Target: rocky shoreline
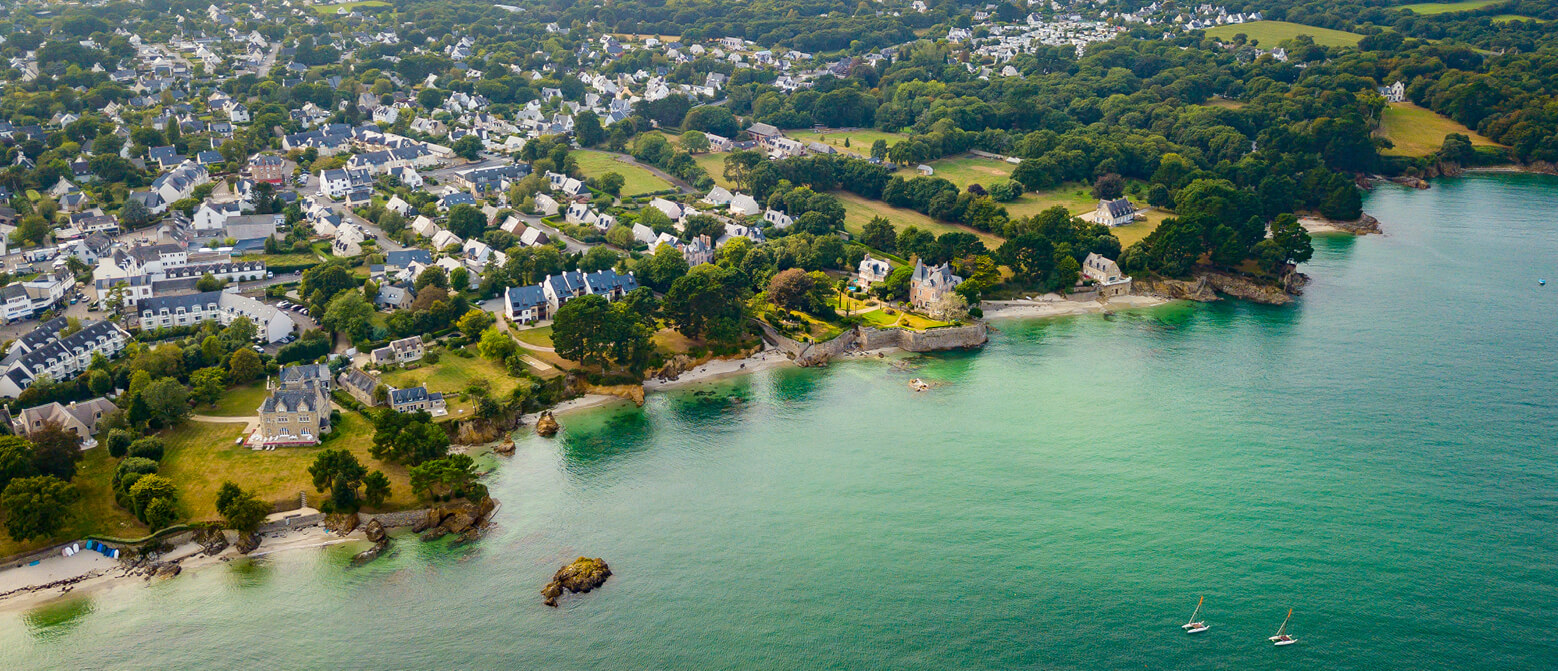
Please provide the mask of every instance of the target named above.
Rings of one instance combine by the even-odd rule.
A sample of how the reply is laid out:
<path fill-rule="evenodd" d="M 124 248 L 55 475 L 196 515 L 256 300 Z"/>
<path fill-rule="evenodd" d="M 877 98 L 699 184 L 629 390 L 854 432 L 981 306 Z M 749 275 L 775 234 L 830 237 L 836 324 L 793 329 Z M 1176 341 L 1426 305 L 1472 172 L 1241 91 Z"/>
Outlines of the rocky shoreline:
<path fill-rule="evenodd" d="M 1158 278 L 1138 278 L 1132 281 L 1139 292 L 1174 300 L 1187 300 L 1199 302 L 1212 302 L 1220 300 L 1225 296 L 1270 305 L 1285 305 L 1293 302 L 1295 297 L 1302 294 L 1302 289 L 1308 282 L 1308 276 L 1295 271 L 1285 275 L 1280 286 L 1255 282 L 1249 278 L 1218 271 L 1202 271 L 1190 280 Z"/>

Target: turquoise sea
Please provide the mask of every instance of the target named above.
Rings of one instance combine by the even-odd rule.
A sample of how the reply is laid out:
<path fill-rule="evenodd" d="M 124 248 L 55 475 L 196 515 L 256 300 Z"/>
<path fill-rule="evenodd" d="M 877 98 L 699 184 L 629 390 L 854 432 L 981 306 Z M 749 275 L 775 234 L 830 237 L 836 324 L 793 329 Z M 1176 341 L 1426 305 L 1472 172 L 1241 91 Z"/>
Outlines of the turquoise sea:
<path fill-rule="evenodd" d="M 0 668 L 1105 669 L 1552 669 L 1558 659 L 1558 453 L 1558 179 L 1531 175 L 1480 175 L 1438 182 L 1428 192 L 1383 185 L 1365 200 L 1387 236 L 1318 238 L 1308 294 L 1288 308 L 1226 302 L 1043 321 L 1002 321 L 985 351 L 761 373 L 651 398 L 644 408 L 611 407 L 563 417 L 566 432 L 554 440 L 526 437 L 490 478 L 501 526 L 475 547 L 398 542 L 393 556 L 360 569 L 346 567 L 352 547 L 280 554 L 0 618 Z M 578 554 L 606 558 L 615 574 L 603 589 L 546 609 L 537 592 L 555 569 Z M 1188 637 L 1179 628 L 1203 594 L 1210 632 Z M 1292 607 L 1296 645 L 1277 649 L 1266 641 Z M 906 388 L 912 376 L 939 384 L 926 394 Z"/>

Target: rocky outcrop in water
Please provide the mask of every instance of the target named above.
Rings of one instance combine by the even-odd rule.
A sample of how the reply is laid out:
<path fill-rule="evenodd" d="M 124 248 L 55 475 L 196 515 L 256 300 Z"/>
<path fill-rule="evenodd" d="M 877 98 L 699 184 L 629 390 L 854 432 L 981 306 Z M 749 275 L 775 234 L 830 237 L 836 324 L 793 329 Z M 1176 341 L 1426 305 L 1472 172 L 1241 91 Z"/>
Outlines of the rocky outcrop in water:
<path fill-rule="evenodd" d="M 557 602 L 565 590 L 574 593 L 587 593 L 603 584 L 612 574 L 607 564 L 600 558 L 579 557 L 555 573 L 552 580 L 541 590 L 546 606 L 557 607 Z"/>
<path fill-rule="evenodd" d="M 214 556 L 220 553 L 229 546 L 229 542 L 223 530 L 213 526 L 198 529 L 194 534 L 193 541 L 201 546 L 206 554 Z"/>
<path fill-rule="evenodd" d="M 259 547 L 261 543 L 261 536 L 257 533 L 249 533 L 239 532 L 238 539 L 234 547 L 241 554 L 249 554 Z"/>
<path fill-rule="evenodd" d="M 361 565 L 373 561 L 382 555 L 389 546 L 390 540 L 382 524 L 378 519 L 374 519 L 363 527 L 365 535 L 370 542 L 375 543 L 372 547 L 355 555 L 352 560 L 353 565 Z"/>
<path fill-rule="evenodd" d="M 1189 300 L 1199 302 L 1212 302 L 1220 299 L 1204 277 L 1199 277 L 1193 280 L 1182 280 L 1163 278 L 1133 278 L 1133 289 L 1135 293 L 1160 297 L 1173 300 Z"/>
<path fill-rule="evenodd" d="M 489 497 L 479 502 L 462 501 L 442 504 L 428 509 L 423 518 L 412 525 L 412 531 L 419 534 L 423 541 L 436 540 L 446 535 L 454 534 L 460 536 L 461 541 L 477 540 L 489 525 L 489 517 L 497 506 L 496 500 Z"/>
<path fill-rule="evenodd" d="M 323 526 L 335 534 L 343 536 L 348 534 L 355 530 L 360 521 L 359 516 L 355 513 L 334 513 L 327 516 L 323 522 Z"/>
<path fill-rule="evenodd" d="M 1280 286 L 1256 282 L 1246 277 L 1217 272 L 1208 272 L 1202 276 L 1213 289 L 1220 294 L 1255 302 L 1274 305 L 1284 305 L 1292 302 L 1294 297 Z"/>
<path fill-rule="evenodd" d="M 543 411 L 535 423 L 535 430 L 537 434 L 543 437 L 553 437 L 560 429 L 560 425 L 550 411 Z"/>

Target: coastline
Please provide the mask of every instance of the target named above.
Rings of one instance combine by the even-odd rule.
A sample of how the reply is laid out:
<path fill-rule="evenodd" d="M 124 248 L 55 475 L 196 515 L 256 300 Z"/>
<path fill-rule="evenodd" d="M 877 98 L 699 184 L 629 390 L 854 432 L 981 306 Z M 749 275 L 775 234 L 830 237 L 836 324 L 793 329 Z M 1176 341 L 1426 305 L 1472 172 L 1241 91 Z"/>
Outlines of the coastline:
<path fill-rule="evenodd" d="M 1171 299 L 1148 295 L 1131 295 L 1119 296 L 1106 300 L 1072 301 L 1055 294 L 1047 294 L 1034 300 L 984 301 L 983 306 L 985 319 L 1043 318 L 1102 313 L 1108 314 L 1118 310 L 1153 307 L 1171 303 Z"/>
<path fill-rule="evenodd" d="M 148 577 L 138 569 L 87 550 L 72 557 L 55 556 L 43 560 L 36 566 L 16 567 L 0 574 L 0 615 L 29 610 L 65 598 L 81 595 L 94 596 L 139 585 L 147 585 L 167 579 L 159 576 Z M 183 543 L 157 558 L 161 563 L 176 563 L 180 571 L 201 569 L 244 558 L 257 558 L 280 553 L 319 548 L 367 539 L 360 530 L 344 537 L 335 535 L 319 524 L 263 534 L 262 545 L 249 555 L 240 555 L 232 544 L 215 555 L 205 553 L 204 548 L 193 542 Z"/>

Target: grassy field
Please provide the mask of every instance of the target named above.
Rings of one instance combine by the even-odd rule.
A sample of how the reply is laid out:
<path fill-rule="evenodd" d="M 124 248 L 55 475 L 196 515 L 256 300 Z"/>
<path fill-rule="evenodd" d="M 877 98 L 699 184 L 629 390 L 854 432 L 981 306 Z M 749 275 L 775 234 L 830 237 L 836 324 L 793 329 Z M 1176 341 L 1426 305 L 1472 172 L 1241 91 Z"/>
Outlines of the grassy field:
<path fill-rule="evenodd" d="M 1548 23 L 1548 19 L 1543 19 L 1513 14 L 1500 14 L 1490 17 L 1490 20 L 1495 23 L 1502 23 L 1516 21 L 1533 21 L 1539 23 Z"/>
<path fill-rule="evenodd" d="M 1230 100 L 1225 98 L 1213 98 L 1204 103 L 1204 106 L 1228 109 L 1240 109 L 1246 106 L 1246 103 L 1234 100 Z"/>
<path fill-rule="evenodd" d="M 1402 5 L 1395 8 L 1402 10 L 1410 10 L 1419 15 L 1432 15 L 1473 10 L 1499 3 L 1505 0 L 1466 0 L 1462 2 L 1431 2 Z"/>
<path fill-rule="evenodd" d="M 391 480 L 391 498 L 386 507 L 408 507 L 414 502 L 405 467 L 381 462 L 371 457 L 368 450 L 372 442 L 372 426 L 366 418 L 354 412 L 343 412 L 329 439 L 320 446 L 257 451 L 235 444 L 245 425 L 189 422 L 161 435 L 167 446 L 160 473 L 177 483 L 184 510 L 191 520 L 212 520 L 220 518 L 215 509 L 215 495 L 223 481 L 232 480 L 266 501 L 282 501 L 306 492 L 311 505 L 320 501 L 322 495 L 314 490 L 308 468 L 323 449 L 349 449 L 368 470 L 382 470 Z"/>
<path fill-rule="evenodd" d="M 998 248 L 1003 241 L 997 236 L 967 227 L 937 221 L 927 216 L 911 210 L 892 207 L 884 202 L 869 200 L 852 193 L 840 191 L 835 193 L 844 207 L 846 215 L 845 229 L 853 235 L 859 235 L 863 230 L 864 225 L 877 216 L 885 217 L 900 231 L 909 226 L 914 226 L 938 235 L 949 232 L 966 232 L 975 234 L 990 249 Z"/>
<path fill-rule="evenodd" d="M 1231 24 L 1205 29 L 1206 36 L 1224 39 L 1232 38 L 1236 34 L 1243 33 L 1251 40 L 1259 40 L 1259 46 L 1269 48 L 1277 46 L 1280 42 L 1302 35 L 1310 35 L 1316 44 L 1324 46 L 1356 46 L 1362 36 L 1355 33 L 1280 21 L 1259 21 L 1243 24 Z"/>
<path fill-rule="evenodd" d="M 487 359 L 476 356 L 466 358 L 444 353 L 436 364 L 424 364 L 413 370 L 399 370 L 383 374 L 380 381 L 396 388 L 426 386 L 428 390 L 447 394 L 464 391 L 473 381 L 482 380 L 489 383 L 489 393 L 494 397 L 506 397 L 517 387 L 518 381 L 499 365 Z M 456 419 L 469 414 L 472 405 L 468 397 L 448 401 L 449 418 Z"/>
<path fill-rule="evenodd" d="M 626 178 L 621 194 L 626 196 L 665 190 L 673 188 L 671 184 L 660 178 L 641 166 L 623 163 L 616 160 L 616 155 L 599 151 L 583 150 L 570 153 L 576 160 L 582 172 L 589 177 L 599 177 L 614 171 Z"/>
<path fill-rule="evenodd" d="M 118 461 L 109 455 L 106 448 L 101 446 L 84 452 L 82 460 L 77 464 L 77 475 L 72 481 L 81 496 L 71 507 L 71 515 L 61 531 L 52 538 L 18 542 L 0 532 L 0 557 L 39 549 L 61 541 L 80 539 L 90 534 L 98 534 L 124 538 L 138 538 L 149 532 L 129 511 L 120 508 L 115 504 L 112 492 L 112 477 Z"/>
<path fill-rule="evenodd" d="M 734 189 L 735 184 L 724 178 L 724 160 L 728 153 L 706 153 L 693 156 L 695 162 L 707 172 L 717 185 L 729 189 Z"/>
<path fill-rule="evenodd" d="M 521 329 L 516 329 L 512 331 L 513 336 L 522 342 L 543 347 L 552 347 L 552 326 L 548 325 L 540 327 Z"/>
<path fill-rule="evenodd" d="M 884 140 L 890 148 L 907 137 L 903 134 L 867 129 L 850 131 L 819 132 L 808 130 L 786 131 L 785 135 L 802 142 L 820 142 L 831 146 L 841 152 L 850 153 L 869 158 L 872 144 L 877 140 Z M 849 147 L 844 146 L 847 138 Z"/>
<path fill-rule="evenodd" d="M 968 185 L 977 183 L 986 186 L 994 183 L 1008 180 L 1016 166 L 1000 160 L 971 156 L 939 159 L 926 164 L 935 170 L 933 176 L 946 179 L 954 183 L 961 189 L 966 189 Z M 908 178 L 918 175 L 912 165 L 899 170 L 896 174 Z"/>
<path fill-rule="evenodd" d="M 263 382 L 258 382 L 248 385 L 231 388 L 225 391 L 222 397 L 215 406 L 198 407 L 195 413 L 213 416 L 226 417 L 248 417 L 255 416 L 260 405 L 269 394 Z"/>
<path fill-rule="evenodd" d="M 1448 133 L 1462 133 L 1470 137 L 1473 144 L 1479 146 L 1495 146 L 1494 142 L 1448 118 L 1411 103 L 1392 103 L 1384 111 L 1379 133 L 1392 142 L 1395 146 L 1382 152 L 1387 155 L 1404 156 L 1423 156 L 1431 154 L 1439 149 Z"/>
<path fill-rule="evenodd" d="M 332 15 L 337 14 L 339 10 L 344 9 L 349 12 L 362 8 L 372 8 L 389 7 L 390 3 L 380 0 L 362 0 L 358 1 L 339 4 L 323 5 L 314 5 L 313 8 L 319 15 Z"/>

